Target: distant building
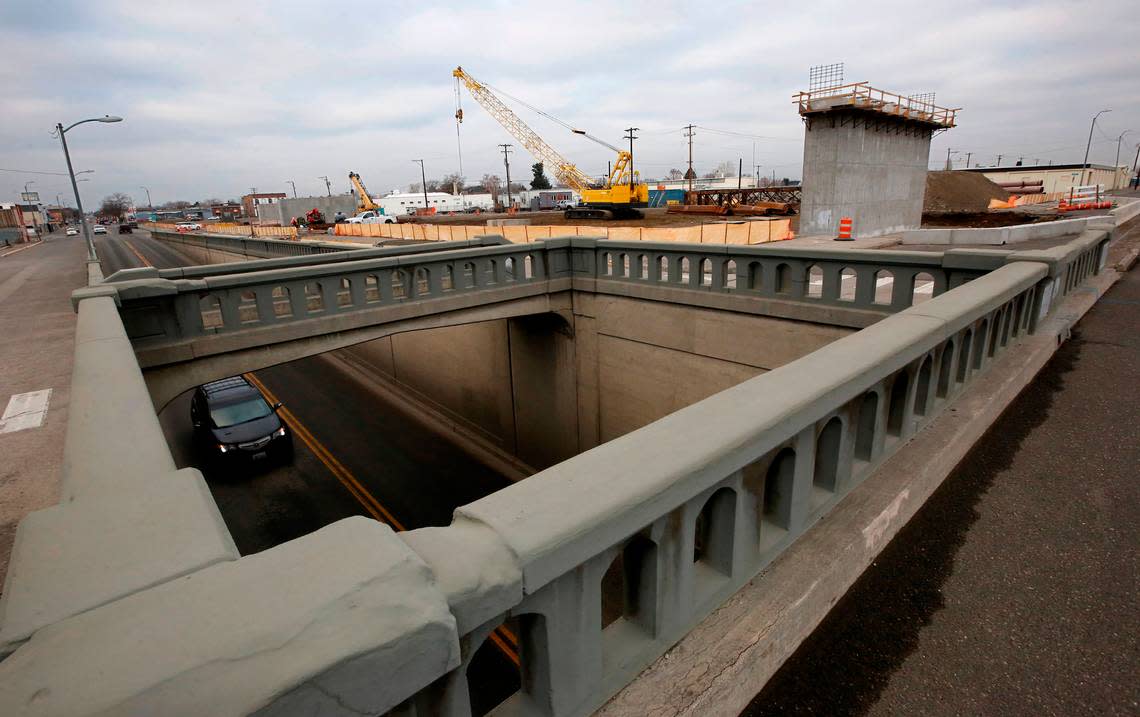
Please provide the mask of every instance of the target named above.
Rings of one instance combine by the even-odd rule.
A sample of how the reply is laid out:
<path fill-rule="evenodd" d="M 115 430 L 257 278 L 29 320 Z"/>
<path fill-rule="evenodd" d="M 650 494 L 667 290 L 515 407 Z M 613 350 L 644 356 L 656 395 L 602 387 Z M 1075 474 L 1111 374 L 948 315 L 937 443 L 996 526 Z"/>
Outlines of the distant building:
<path fill-rule="evenodd" d="M 1046 194 L 1069 191 L 1072 187 L 1100 184 L 1106 189 L 1122 188 L 1127 186 L 1129 175 L 1129 166 L 1114 167 L 1100 164 L 1074 164 L 1005 166 L 997 167 L 976 167 L 955 171 L 965 171 L 981 173 L 995 183 L 1022 182 L 1031 183 L 1043 181 L 1043 190 Z"/>
<path fill-rule="evenodd" d="M 275 204 L 287 196 L 282 192 L 276 193 L 255 193 L 244 195 L 241 200 L 244 216 L 252 220 L 259 219 L 258 206 L 271 205 Z"/>
<path fill-rule="evenodd" d="M 48 223 L 58 226 L 78 221 L 78 210 L 68 207 L 50 207 L 46 209 Z"/>
<path fill-rule="evenodd" d="M 216 205 L 212 205 L 209 210 L 213 216 L 223 221 L 236 221 L 242 217 L 243 213 L 243 208 L 241 204 L 231 203 Z"/>

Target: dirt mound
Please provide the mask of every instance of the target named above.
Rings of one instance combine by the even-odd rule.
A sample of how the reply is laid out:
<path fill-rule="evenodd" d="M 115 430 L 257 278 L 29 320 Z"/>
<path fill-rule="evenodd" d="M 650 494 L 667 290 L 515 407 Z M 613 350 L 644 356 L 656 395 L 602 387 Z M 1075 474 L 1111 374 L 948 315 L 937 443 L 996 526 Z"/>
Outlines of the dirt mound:
<path fill-rule="evenodd" d="M 991 199 L 1007 200 L 1010 195 L 1007 191 L 988 179 L 982 173 L 963 171 L 931 171 L 927 173 L 924 212 L 983 212 L 987 210 Z"/>

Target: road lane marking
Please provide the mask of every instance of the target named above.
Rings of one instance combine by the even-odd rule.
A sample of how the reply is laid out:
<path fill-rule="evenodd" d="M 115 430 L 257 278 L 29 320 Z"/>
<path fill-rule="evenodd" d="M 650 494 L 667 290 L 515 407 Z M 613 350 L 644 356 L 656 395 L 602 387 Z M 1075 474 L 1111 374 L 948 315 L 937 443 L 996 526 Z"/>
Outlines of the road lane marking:
<path fill-rule="evenodd" d="M 9 433 L 41 426 L 48 410 L 52 389 L 45 389 L 36 391 L 12 395 L 0 420 L 0 434 Z"/>
<path fill-rule="evenodd" d="M 124 240 L 123 242 L 134 255 L 147 267 L 153 267 L 153 264 L 143 256 L 137 248 L 130 242 Z"/>
<path fill-rule="evenodd" d="M 42 240 L 41 241 L 29 244 L 29 245 L 5 252 L 0 255 L 0 257 L 6 257 L 26 250 L 40 245 L 44 243 Z"/>
<path fill-rule="evenodd" d="M 278 411 L 284 421 L 314 454 L 374 517 L 400 531 L 405 530 L 403 524 L 360 484 L 353 474 L 338 461 L 332 454 L 296 417 L 288 408 L 284 406 Z M 272 404 L 280 401 L 252 372 L 243 375 L 260 390 Z"/>
<path fill-rule="evenodd" d="M 334 455 L 283 405 L 278 411 L 282 419 L 310 450 L 374 518 L 387 523 L 398 531 L 406 530 L 403 524 L 374 497 Z M 505 625 L 501 625 L 490 634 L 491 641 L 517 666 L 521 665 L 517 648 L 518 639 Z M 260 390 L 271 403 L 278 403 L 279 399 L 251 372 L 242 374 Z"/>

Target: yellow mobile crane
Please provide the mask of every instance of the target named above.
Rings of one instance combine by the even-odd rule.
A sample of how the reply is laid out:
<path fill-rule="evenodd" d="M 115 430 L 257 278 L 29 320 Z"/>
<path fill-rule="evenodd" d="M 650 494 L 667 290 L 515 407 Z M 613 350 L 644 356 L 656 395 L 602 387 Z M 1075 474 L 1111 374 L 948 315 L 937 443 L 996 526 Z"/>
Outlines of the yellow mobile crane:
<path fill-rule="evenodd" d="M 638 181 L 632 170 L 632 154 L 575 128 L 536 108 L 532 109 L 568 128 L 572 132 L 586 137 L 616 152 L 617 158 L 608 177 L 599 185 L 556 151 L 531 129 L 484 84 L 473 78 L 459 66 L 452 74 L 494 118 L 539 161 L 549 168 L 557 178 L 580 194 L 583 204 L 565 211 L 566 218 L 624 218 L 642 216 L 638 209 L 648 206 L 648 186 Z M 462 122 L 462 109 L 457 107 L 456 120 Z"/>
<path fill-rule="evenodd" d="M 348 176 L 351 183 L 356 190 L 358 197 L 356 212 L 358 214 L 367 211 L 380 211 L 380 206 L 370 196 L 358 174 L 350 171 Z"/>

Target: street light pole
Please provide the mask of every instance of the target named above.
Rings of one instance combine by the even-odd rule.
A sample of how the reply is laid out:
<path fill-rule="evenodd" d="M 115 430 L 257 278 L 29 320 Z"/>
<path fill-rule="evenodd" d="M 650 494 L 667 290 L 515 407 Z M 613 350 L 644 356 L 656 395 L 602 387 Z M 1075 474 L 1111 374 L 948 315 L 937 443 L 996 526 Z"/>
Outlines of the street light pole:
<path fill-rule="evenodd" d="M 91 122 L 102 122 L 106 123 L 121 122 L 121 117 L 105 115 L 101 118 L 92 118 L 79 121 L 64 128 L 61 123 L 57 123 L 56 130 L 60 138 L 64 152 L 69 175 L 75 196 L 79 218 L 88 250 L 88 259 L 93 262 L 98 260 L 95 249 L 85 217 L 75 175 L 66 141 L 66 132 L 80 124 Z"/>
<path fill-rule="evenodd" d="M 1118 189 L 1119 159 L 1123 137 L 1127 134 L 1131 132 L 1131 130 L 1124 130 L 1118 137 L 1118 146 L 1116 156 L 1113 167 L 1114 173 L 1112 190 Z"/>
<path fill-rule="evenodd" d="M 28 185 L 31 184 L 36 183 L 35 180 L 29 180 L 24 183 L 24 194 L 28 194 Z"/>
<path fill-rule="evenodd" d="M 331 197 L 331 184 L 328 176 L 320 176 L 317 178 L 324 180 L 326 187 L 327 192 L 329 197 Z"/>
<path fill-rule="evenodd" d="M 1084 171 L 1088 169 L 1088 157 L 1091 146 L 1091 141 L 1094 128 L 1097 120 L 1101 114 L 1113 111 L 1110 109 L 1103 109 L 1094 115 L 1091 125 L 1084 158 L 1082 165 L 1082 179 L 1081 184 L 1083 185 L 1086 181 L 1083 175 Z M 1091 171 L 1090 173 L 1090 180 L 1091 178 Z"/>
<path fill-rule="evenodd" d="M 423 190 L 424 198 L 425 214 L 429 207 L 428 194 L 426 186 L 426 175 L 424 167 L 424 159 L 410 160 L 419 163 L 421 167 L 421 177 L 422 183 L 421 185 Z"/>
<path fill-rule="evenodd" d="M 285 182 L 290 184 L 292 187 L 293 194 L 294 198 L 297 198 L 297 195 L 295 183 L 293 180 L 284 180 Z M 330 195 L 331 197 L 331 193 L 330 191 Z"/>

